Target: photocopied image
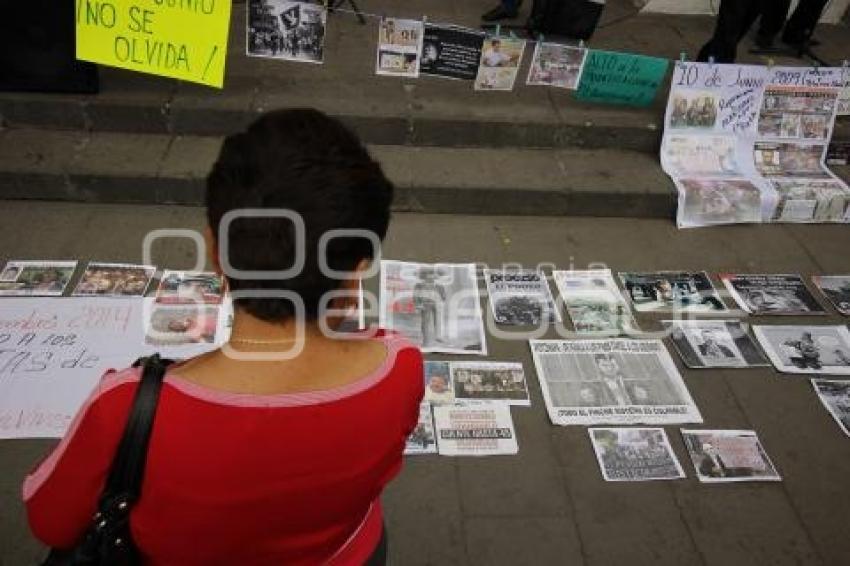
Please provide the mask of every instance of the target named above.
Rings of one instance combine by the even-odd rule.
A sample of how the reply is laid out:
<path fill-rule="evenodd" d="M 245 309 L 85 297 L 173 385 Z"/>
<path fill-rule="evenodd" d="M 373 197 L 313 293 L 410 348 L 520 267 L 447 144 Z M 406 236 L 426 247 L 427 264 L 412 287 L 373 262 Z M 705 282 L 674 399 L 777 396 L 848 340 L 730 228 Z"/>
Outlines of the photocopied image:
<path fill-rule="evenodd" d="M 496 270 L 484 269 L 484 276 L 487 286 L 490 306 L 496 323 L 500 324 L 520 326 L 538 326 L 543 322 L 554 322 L 560 320 L 549 289 L 545 274 L 532 270 Z"/>
<path fill-rule="evenodd" d="M 522 363 L 476 362 L 451 362 L 451 381 L 454 387 L 454 397 L 456 401 L 488 401 L 501 402 L 511 405 L 530 406 L 529 394 Z"/>
<path fill-rule="evenodd" d="M 585 58 L 587 53 L 587 49 L 558 44 L 539 41 L 536 44 L 527 80 L 528 85 L 550 86 L 574 90 L 579 82 Z"/>
<path fill-rule="evenodd" d="M 177 305 L 221 304 L 224 292 L 224 279 L 219 275 L 212 272 L 188 272 L 165 270 L 156 293 L 156 302 L 164 304 Z"/>
<path fill-rule="evenodd" d="M 697 91 L 680 89 L 671 93 L 669 103 L 672 107 L 670 111 L 669 120 L 670 127 L 674 129 L 701 129 L 710 130 L 714 129 L 718 114 L 718 94 L 710 91 Z"/>
<path fill-rule="evenodd" d="M 553 278 L 577 333 L 601 336 L 616 336 L 627 335 L 638 330 L 630 308 L 620 292 L 609 269 L 593 270 L 553 271 Z"/>
<path fill-rule="evenodd" d="M 727 310 L 706 272 L 670 272 L 640 273 L 620 273 L 619 276 L 627 295 L 638 312 L 721 312 Z"/>
<path fill-rule="evenodd" d="M 436 438 L 432 414 L 431 404 L 427 402 L 420 403 L 419 419 L 417 425 L 406 441 L 404 455 L 433 454 L 437 453 Z"/>
<path fill-rule="evenodd" d="M 504 404 L 470 405 L 441 405 L 433 407 L 434 424 L 437 434 L 438 454 L 448 456 L 472 456 L 509 455 L 518 453 L 518 444 L 509 406 Z"/>
<path fill-rule="evenodd" d="M 486 38 L 482 51 L 480 64 L 474 86 L 475 90 L 497 90 L 508 91 L 512 90 L 521 63 L 525 45 L 525 40 L 504 37 Z"/>
<path fill-rule="evenodd" d="M 795 274 L 787 275 L 771 274 L 767 275 L 737 274 L 720 274 L 720 278 L 724 285 L 741 309 L 749 313 L 757 315 L 808 315 L 827 314 L 806 286 L 801 276 Z"/>
<path fill-rule="evenodd" d="M 850 436 L 850 381 L 844 380 L 843 381 L 819 379 L 812 379 L 812 384 L 821 402 L 845 434 Z"/>
<path fill-rule="evenodd" d="M 838 375 L 850 375 L 850 332 L 846 326 L 767 326 L 753 325 L 753 331 L 759 343 L 776 369 L 781 372 L 795 373 Z"/>
<path fill-rule="evenodd" d="M 247 52 L 249 56 L 264 57 L 299 62 L 322 63 L 323 59 L 327 14 L 325 6 L 320 2 L 281 0 L 248 0 L 247 5 L 248 12 L 247 29 Z"/>
<path fill-rule="evenodd" d="M 836 275 L 832 276 L 813 276 L 812 281 L 829 300 L 838 312 L 844 315 L 850 316 L 850 275 Z"/>
<path fill-rule="evenodd" d="M 672 342 L 686 366 L 690 368 L 735 368 L 765 366 L 770 365 L 754 341 L 749 335 L 747 325 L 738 321 L 730 320 L 666 320 L 661 323 L 669 333 Z"/>
<path fill-rule="evenodd" d="M 745 223 L 758 223 L 762 221 L 762 191 L 750 181 L 742 179 L 689 179 L 675 179 L 679 194 L 679 205 L 677 215 L 677 224 L 681 227 L 689 227 L 713 225 Z"/>
<path fill-rule="evenodd" d="M 765 90 L 758 125 L 759 136 L 775 138 L 814 139 L 827 139 L 830 133 L 837 94 L 833 89 L 769 86 Z"/>
<path fill-rule="evenodd" d="M 144 296 L 152 277 L 156 274 L 156 267 L 131 264 L 103 263 L 90 262 L 73 292 L 73 296 Z"/>
<path fill-rule="evenodd" d="M 783 142 L 773 142 L 757 141 L 754 145 L 754 160 L 756 169 L 762 176 L 770 178 L 777 177 L 823 179 L 831 177 L 823 162 L 826 148 L 825 144 L 807 144 Z"/>
<path fill-rule="evenodd" d="M 425 393 L 424 399 L 434 404 L 444 404 L 454 402 L 454 390 L 452 382 L 452 374 L 449 362 L 437 361 L 425 361 L 424 367 Z"/>
<path fill-rule="evenodd" d="M 0 296 L 61 296 L 75 273 L 77 265 L 77 261 L 8 261 L 0 273 Z"/>
<path fill-rule="evenodd" d="M 420 56 L 422 50 L 423 32 L 423 22 L 416 20 L 410 20 L 394 18 L 384 18 L 379 22 L 376 73 L 380 75 L 412 77 L 418 77 Z"/>
<path fill-rule="evenodd" d="M 845 222 L 845 217 L 850 207 L 850 189 L 842 182 L 836 179 L 826 180 L 794 179 L 773 180 L 772 185 L 778 195 L 778 201 L 773 217 L 774 222 L 796 222 L 800 223 L 819 222 Z"/>
<path fill-rule="evenodd" d="M 736 150 L 735 140 L 734 136 L 714 135 L 699 136 L 691 135 L 671 135 L 665 137 L 662 148 L 662 164 L 665 172 L 674 177 L 692 178 L 707 177 L 742 177 L 742 169 L 738 161 Z"/>
<path fill-rule="evenodd" d="M 780 476 L 761 444 L 755 432 L 746 430 L 690 430 L 682 429 L 681 433 L 700 482 L 708 483 L 754 481 L 782 481 Z"/>
<path fill-rule="evenodd" d="M 663 428 L 590 428 L 588 431 L 603 477 L 607 481 L 636 481 L 667 480 L 684 478 L 685 474 L 669 443 L 666 433 Z"/>
<path fill-rule="evenodd" d="M 216 340 L 216 333 L 218 328 L 219 306 L 166 306 L 156 305 L 152 310 L 150 319 L 147 325 L 145 340 L 146 344 L 156 346 L 175 346 L 195 344 L 213 344 Z"/>

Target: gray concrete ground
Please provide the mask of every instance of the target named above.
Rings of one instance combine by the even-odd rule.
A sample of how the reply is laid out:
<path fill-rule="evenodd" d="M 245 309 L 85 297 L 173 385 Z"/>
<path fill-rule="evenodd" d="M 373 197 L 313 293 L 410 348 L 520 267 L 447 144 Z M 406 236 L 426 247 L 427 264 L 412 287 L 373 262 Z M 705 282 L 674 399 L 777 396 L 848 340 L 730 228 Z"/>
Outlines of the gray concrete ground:
<path fill-rule="evenodd" d="M 850 555 L 850 528 L 845 517 L 850 494 L 850 443 L 819 403 L 807 379 L 778 374 L 771 370 L 681 370 L 708 428 L 755 428 L 785 481 L 774 484 L 705 485 L 697 483 L 676 427 L 666 427 L 675 450 L 689 475 L 687 480 L 624 485 L 603 482 L 584 427 L 555 427 L 548 422 L 526 342 L 490 339 L 490 360 L 520 360 L 531 378 L 532 408 L 513 408 L 520 448 L 517 456 L 482 458 L 409 457 L 403 472 L 385 494 L 392 564 L 513 565 L 564 564 L 594 566 L 627 565 L 716 566 L 845 565 Z M 426 261 L 520 262 L 529 266 L 544 263 L 580 268 L 591 262 L 604 262 L 615 270 L 680 269 L 813 274 L 848 272 L 847 251 L 850 238 L 846 226 L 785 226 L 734 227 L 679 231 L 667 220 L 461 216 L 397 214 L 385 246 L 385 257 Z M 0 204 L 0 252 L 4 258 L 70 258 L 140 262 L 142 236 L 152 228 L 202 226 L 202 210 L 190 208 L 7 202 Z M 0 565 L 14 566 L 35 564 L 43 551 L 28 533 L 20 501 L 20 480 L 54 441 L 0 441 Z M 171 241 L 156 250 L 156 261 L 162 267 L 189 267 L 194 259 L 183 242 Z M 657 316 L 639 316 L 639 322 L 645 329 L 658 329 Z M 834 314 L 827 318 L 794 320 L 827 324 L 848 322 Z M 752 318 L 753 322 L 788 323 L 787 319 Z"/>

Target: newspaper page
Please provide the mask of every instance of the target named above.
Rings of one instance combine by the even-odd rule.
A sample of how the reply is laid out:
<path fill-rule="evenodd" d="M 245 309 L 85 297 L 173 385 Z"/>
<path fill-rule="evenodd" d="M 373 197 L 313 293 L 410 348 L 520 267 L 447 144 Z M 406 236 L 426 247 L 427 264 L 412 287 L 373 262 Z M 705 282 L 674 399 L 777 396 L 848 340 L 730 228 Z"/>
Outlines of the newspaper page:
<path fill-rule="evenodd" d="M 405 455 L 433 454 L 437 453 L 436 437 L 435 435 L 431 404 L 427 402 L 422 402 L 420 406 L 418 423 L 406 441 L 404 452 Z"/>
<path fill-rule="evenodd" d="M 778 222 L 843 222 L 850 202 L 850 188 L 826 167 L 826 154 L 834 127 L 839 91 L 843 83 L 842 68 L 825 68 L 773 67 L 770 71 L 759 113 L 757 130 L 758 136 L 753 146 L 753 159 L 758 173 L 772 185 L 776 192 L 778 201 L 771 220 Z"/>
<path fill-rule="evenodd" d="M 495 321 L 499 324 L 523 326 L 538 326 L 543 322 L 559 322 L 560 318 L 554 304 L 545 275 L 541 272 L 533 270 L 495 270 L 485 269 L 484 274 L 491 308 Z"/>
<path fill-rule="evenodd" d="M 376 74 L 381 75 L 409 77 L 414 78 L 419 77 L 420 63 L 420 55 L 422 51 L 423 33 L 423 25 L 422 21 L 394 18 L 382 18 L 379 25 L 376 68 Z"/>
<path fill-rule="evenodd" d="M 782 481 L 780 476 L 761 444 L 755 432 L 744 430 L 690 430 L 682 429 L 681 433 L 700 482 L 711 483 L 753 481 Z"/>
<path fill-rule="evenodd" d="M 381 264 L 379 322 L 382 328 L 400 332 L 425 352 L 437 352 L 486 355 L 485 329 L 479 298 L 475 264 L 428 264 L 383 260 Z"/>
<path fill-rule="evenodd" d="M 766 67 L 746 65 L 720 65 L 680 61 L 676 63 L 665 117 L 665 130 L 662 142 L 661 161 L 663 169 L 673 180 L 678 192 L 677 224 L 680 228 L 737 223 L 756 223 L 768 218 L 774 207 L 776 198 L 769 184 L 759 180 L 752 166 L 751 146 L 754 140 L 759 104 L 768 73 Z"/>
<path fill-rule="evenodd" d="M 151 280 L 156 272 L 156 267 L 132 264 L 90 262 L 72 293 L 75 296 L 144 296 Z"/>
<path fill-rule="evenodd" d="M 222 276 L 212 272 L 189 272 L 165 270 L 156 293 L 156 303 L 179 305 L 221 304 L 224 292 L 224 280 Z"/>
<path fill-rule="evenodd" d="M 753 325 L 753 331 L 759 343 L 776 369 L 781 372 L 789 373 L 840 375 L 850 375 L 850 333 L 846 326 L 763 326 Z"/>
<path fill-rule="evenodd" d="M 628 335 L 639 330 L 630 308 L 620 292 L 610 270 L 593 270 L 553 271 L 553 277 L 560 295 L 566 307 L 577 333 L 600 336 L 617 336 Z"/>
<path fill-rule="evenodd" d="M 527 79 L 527 85 L 551 86 L 566 89 L 575 90 L 580 79 L 587 53 L 587 49 L 560 44 L 537 41 Z"/>
<path fill-rule="evenodd" d="M 551 421 L 557 425 L 599 425 L 702 423 L 702 418 L 673 361 L 660 340 L 531 340 L 530 345 L 540 385 Z"/>
<path fill-rule="evenodd" d="M 841 89 L 838 97 L 836 114 L 839 116 L 850 115 L 850 68 L 845 68 L 845 74 L 844 85 Z"/>
<path fill-rule="evenodd" d="M 433 407 L 435 429 L 437 433 L 439 454 L 447 456 L 473 456 L 506 455 L 518 453 L 518 444 L 509 406 L 502 404 L 488 404 L 486 405 L 443 405 Z"/>
<path fill-rule="evenodd" d="M 812 384 L 821 402 L 838 424 L 841 429 L 846 435 L 850 436 L 850 381 L 842 381 L 819 379 L 812 379 Z"/>
<path fill-rule="evenodd" d="M 779 274 L 758 275 L 750 274 L 720 274 L 720 278 L 724 285 L 741 309 L 751 314 L 758 315 L 815 315 L 826 314 L 826 312 L 814 296 L 808 289 L 800 275 L 792 274 L 785 275 Z"/>
<path fill-rule="evenodd" d="M 686 476 L 669 443 L 666 433 L 662 428 L 590 428 L 588 430 L 603 477 L 607 481 L 642 481 L 680 479 Z"/>
<path fill-rule="evenodd" d="M 246 40 L 247 39 L 247 56 L 260 57 L 291 61 L 321 64 L 323 60 L 327 15 L 325 6 L 306 1 L 274 0 L 250 0 L 246 3 L 248 12 Z"/>
<path fill-rule="evenodd" d="M 425 392 L 424 399 L 434 404 L 449 404 L 455 401 L 451 370 L 449 362 L 439 361 L 426 361 L 424 365 Z"/>
<path fill-rule="evenodd" d="M 619 276 L 627 295 L 638 312 L 723 312 L 727 310 L 714 287 L 707 273 L 703 272 L 672 272 L 638 273 L 620 273 Z"/>
<path fill-rule="evenodd" d="M 61 296 L 73 277 L 77 266 L 77 261 L 8 261 L 0 274 L 0 296 Z"/>
<path fill-rule="evenodd" d="M 489 90 L 512 91 L 525 48 L 525 40 L 506 37 L 492 37 L 485 40 L 481 56 L 480 64 L 474 86 L 474 90 Z"/>
<path fill-rule="evenodd" d="M 665 320 L 661 323 L 670 334 L 670 338 L 681 358 L 687 367 L 696 369 L 709 368 L 740 368 L 765 366 L 769 364 L 754 341 L 749 335 L 747 325 L 738 321 L 730 320 Z"/>
<path fill-rule="evenodd" d="M 813 282 L 829 300 L 837 311 L 844 315 L 850 316 L 850 275 L 837 275 L 833 276 L 813 276 Z"/>
<path fill-rule="evenodd" d="M 451 362 L 451 380 L 454 386 L 454 399 L 459 402 L 472 401 L 491 401 L 502 402 L 509 405 L 530 406 L 529 392 L 522 364 L 518 363 L 476 362 Z"/>
<path fill-rule="evenodd" d="M 486 34 L 481 31 L 452 25 L 434 24 L 426 23 L 424 27 L 424 36 L 420 66 L 421 74 L 458 80 L 475 80 L 479 69 L 482 49 Z"/>

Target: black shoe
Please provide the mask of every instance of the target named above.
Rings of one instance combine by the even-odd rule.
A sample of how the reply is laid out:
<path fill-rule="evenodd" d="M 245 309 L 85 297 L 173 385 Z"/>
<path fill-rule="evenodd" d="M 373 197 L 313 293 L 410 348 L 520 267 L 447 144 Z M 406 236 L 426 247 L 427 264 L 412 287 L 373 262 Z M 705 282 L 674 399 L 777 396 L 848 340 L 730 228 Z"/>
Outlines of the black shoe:
<path fill-rule="evenodd" d="M 482 15 L 482 21 L 497 21 L 507 19 L 513 19 L 517 17 L 518 13 L 516 10 L 512 12 L 507 10 L 500 4 L 500 5 Z"/>

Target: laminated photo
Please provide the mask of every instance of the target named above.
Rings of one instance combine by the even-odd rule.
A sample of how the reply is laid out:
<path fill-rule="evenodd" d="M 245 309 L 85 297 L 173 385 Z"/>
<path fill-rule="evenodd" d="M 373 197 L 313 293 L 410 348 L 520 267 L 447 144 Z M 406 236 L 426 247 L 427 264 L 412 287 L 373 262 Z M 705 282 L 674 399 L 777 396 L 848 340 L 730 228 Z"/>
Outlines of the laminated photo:
<path fill-rule="evenodd" d="M 666 320 L 661 323 L 669 333 L 670 338 L 686 367 L 699 369 L 706 368 L 739 368 L 765 366 L 769 364 L 754 341 L 749 335 L 747 325 L 735 320 Z"/>
<path fill-rule="evenodd" d="M 414 78 L 419 76 L 419 64 L 423 38 L 423 25 L 422 21 L 394 18 L 382 18 L 379 25 L 376 70 L 376 74 L 380 75 L 410 77 Z"/>
<path fill-rule="evenodd" d="M 711 483 L 757 481 L 781 481 L 781 477 L 767 455 L 755 432 L 746 430 L 690 430 L 682 429 L 681 433 L 700 482 Z"/>
<path fill-rule="evenodd" d="M 90 262 L 73 292 L 73 296 L 144 296 L 151 280 L 156 272 L 156 267 L 132 264 L 104 263 Z"/>
<path fill-rule="evenodd" d="M 72 278 L 76 269 L 77 261 L 8 261 L 0 274 L 0 296 L 61 296 Z"/>
<path fill-rule="evenodd" d="M 850 333 L 846 326 L 763 326 L 753 325 L 753 331 L 760 345 L 776 369 L 781 372 L 791 373 L 837 375 L 850 375 Z"/>
<path fill-rule="evenodd" d="M 806 286 L 801 276 L 794 274 L 785 275 L 773 274 L 762 275 L 748 274 L 720 274 L 719 276 L 724 285 L 741 309 L 751 314 L 758 315 L 801 315 L 826 314 L 826 312 Z"/>
<path fill-rule="evenodd" d="M 844 315 L 850 316 L 850 275 L 837 275 L 833 276 L 813 276 L 813 282 L 829 300 L 838 312 Z"/>
<path fill-rule="evenodd" d="M 212 272 L 189 272 L 165 270 L 156 293 L 156 302 L 161 304 L 180 305 L 221 304 L 224 292 L 224 279 L 219 275 Z"/>
<path fill-rule="evenodd" d="M 478 74 L 483 44 L 486 36 L 484 32 L 458 26 L 426 23 L 424 27 L 424 36 L 420 66 L 420 72 L 425 75 L 461 80 L 474 81 Z"/>
<path fill-rule="evenodd" d="M 484 269 L 484 276 L 487 286 L 490 306 L 496 323 L 500 324 L 520 326 L 538 326 L 543 322 L 556 322 L 560 320 L 549 289 L 545 274 L 532 270 L 496 270 Z"/>
<path fill-rule="evenodd" d="M 839 426 L 844 434 L 850 436 L 850 381 L 845 380 L 841 381 L 821 379 L 812 379 L 812 384 L 821 402 Z"/>
<path fill-rule="evenodd" d="M 426 264 L 384 260 L 381 264 L 380 295 L 380 327 L 399 332 L 425 352 L 437 352 L 486 355 L 485 331 L 479 296 L 475 264 Z"/>
<path fill-rule="evenodd" d="M 247 27 L 247 55 L 252 56 L 299 62 L 322 63 L 326 29 L 327 11 L 323 4 L 317 2 L 281 0 L 248 0 L 247 5 L 248 12 Z"/>
<path fill-rule="evenodd" d="M 451 362 L 452 383 L 454 387 L 454 397 L 457 402 L 476 401 L 501 402 L 509 405 L 530 406 L 529 394 L 522 363 L 472 362 Z"/>
<path fill-rule="evenodd" d="M 655 273 L 620 273 L 619 276 L 627 295 L 638 312 L 722 312 L 726 309 L 706 272 L 657 272 Z"/>
<path fill-rule="evenodd" d="M 434 425 L 437 433 L 439 454 L 447 456 L 473 456 L 510 455 L 518 453 L 518 444 L 509 406 L 504 404 L 487 404 L 485 405 L 442 405 L 433 407 Z"/>
<path fill-rule="evenodd" d="M 505 37 L 494 37 L 485 40 L 482 50 L 480 64 L 474 86 L 475 90 L 492 90 L 508 91 L 512 90 L 521 63 L 525 45 L 525 40 Z"/>
<path fill-rule="evenodd" d="M 527 81 L 528 85 L 550 86 L 575 90 L 580 79 L 587 51 L 587 49 L 554 43 L 541 42 L 537 42 L 530 67 Z"/>
<path fill-rule="evenodd" d="M 145 343 L 154 346 L 179 346 L 197 344 L 215 344 L 218 326 L 219 306 L 172 306 L 154 305 L 146 330 Z"/>
<path fill-rule="evenodd" d="M 797 143 L 757 141 L 754 146 L 754 161 L 757 172 L 767 178 L 783 177 L 817 179 L 827 179 L 832 177 L 823 164 L 826 146 L 822 144 L 807 144 Z"/>
<path fill-rule="evenodd" d="M 774 180 L 772 184 L 778 196 L 778 202 L 773 217 L 774 222 L 783 222 L 808 223 L 815 222 L 845 222 L 845 216 L 850 207 L 850 190 L 843 182 L 836 180 L 790 180 Z"/>
<path fill-rule="evenodd" d="M 665 140 L 662 150 L 662 164 L 666 172 L 672 176 L 689 178 L 700 177 L 741 177 L 743 173 L 736 150 L 735 137 L 720 135 L 698 136 L 670 135 Z"/>
<path fill-rule="evenodd" d="M 610 269 L 594 270 L 553 271 L 553 278 L 577 333 L 601 336 L 616 336 L 627 335 L 637 331 L 638 327 L 634 320 L 631 310 L 618 289 Z"/>
<path fill-rule="evenodd" d="M 432 414 L 431 404 L 427 402 L 422 402 L 420 406 L 418 423 L 411 434 L 407 438 L 404 450 L 404 455 L 436 454 L 437 450 L 436 439 Z"/>
<path fill-rule="evenodd" d="M 702 418 L 673 361 L 660 340 L 531 340 L 530 345 L 540 385 L 551 421 L 557 425 L 609 425 L 702 423 Z"/>
<path fill-rule="evenodd" d="M 435 361 L 426 361 L 424 365 L 425 392 L 424 399 L 434 404 L 454 403 L 454 390 L 452 382 L 452 375 L 449 362 Z"/>
<path fill-rule="evenodd" d="M 679 204 L 677 216 L 677 222 L 680 227 L 746 223 L 757 223 L 762 222 L 763 192 L 749 180 L 739 179 L 713 179 L 684 178 L 675 180 L 679 191 Z"/>
<path fill-rule="evenodd" d="M 666 433 L 663 428 L 590 428 L 588 430 L 601 472 L 605 481 L 638 481 L 667 480 L 684 478 L 685 474 L 669 443 Z"/>

